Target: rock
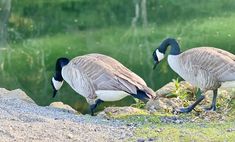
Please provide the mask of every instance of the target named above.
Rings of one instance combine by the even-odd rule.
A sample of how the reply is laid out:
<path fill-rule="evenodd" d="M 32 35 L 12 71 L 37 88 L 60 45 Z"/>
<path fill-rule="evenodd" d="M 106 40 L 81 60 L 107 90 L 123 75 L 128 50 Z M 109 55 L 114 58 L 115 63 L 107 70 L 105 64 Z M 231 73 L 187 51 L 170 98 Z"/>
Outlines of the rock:
<path fill-rule="evenodd" d="M 177 98 L 156 98 L 156 100 L 150 100 L 146 105 L 147 110 L 148 110 L 153 113 L 154 112 L 171 112 L 176 108 L 182 107 L 183 105 L 183 101 L 181 99 Z"/>
<path fill-rule="evenodd" d="M 149 138 L 148 141 L 155 141 L 155 139 L 153 138 Z"/>
<path fill-rule="evenodd" d="M 163 131 L 163 128 L 160 128 L 155 131 L 159 133 Z"/>
<path fill-rule="evenodd" d="M 126 141 L 133 136 L 133 129 L 127 126 L 122 121 L 116 120 L 109 121 L 105 119 L 97 117 L 82 115 L 78 115 L 71 113 L 64 112 L 59 109 L 46 106 L 39 106 L 35 104 L 26 102 L 31 100 L 23 91 L 19 90 L 9 91 L 5 89 L 0 89 L 0 132 L 1 142 L 16 141 L 40 141 L 44 142 L 69 141 L 69 142 L 76 141 Z"/>
<path fill-rule="evenodd" d="M 176 108 L 183 107 L 190 104 L 195 102 L 195 96 L 197 89 L 194 87 L 189 83 L 185 81 L 181 81 L 178 86 L 179 90 L 183 92 L 187 92 L 188 96 L 184 99 L 172 98 L 167 97 L 173 93 L 171 92 L 176 92 L 177 90 L 176 85 L 177 87 L 176 83 L 172 82 L 169 83 L 164 86 L 158 90 L 156 91 L 157 97 L 152 100 L 149 101 L 146 106 L 149 111 L 152 112 L 157 112 L 155 111 L 162 112 L 171 112 Z M 228 103 L 231 100 L 234 93 L 234 89 L 226 89 L 222 88 L 224 89 L 219 89 L 218 93 L 218 97 L 217 104 L 219 104 L 218 110 L 221 111 L 226 112 L 229 110 Z M 207 106 L 211 105 L 212 95 L 213 97 L 213 92 L 211 91 L 207 91 L 205 95 L 206 97 L 197 107 L 200 111 L 202 110 L 202 106 Z"/>
<path fill-rule="evenodd" d="M 191 120 L 186 118 L 181 118 L 177 116 L 164 116 L 160 118 L 161 122 L 166 123 L 172 123 L 179 124 L 183 123 L 188 122 Z"/>
<path fill-rule="evenodd" d="M 234 88 L 219 88 L 218 92 L 217 101 L 217 108 L 216 112 L 224 114 L 230 113 L 229 112 L 233 104 L 231 103 L 235 98 L 233 98 L 234 96 L 234 90 L 235 92 Z M 212 104 L 211 103 L 213 96 L 213 91 L 210 90 L 205 93 L 205 98 L 200 104 L 200 105 L 202 108 L 203 111 L 203 108 L 208 107 Z"/>
<path fill-rule="evenodd" d="M 228 131 L 226 132 L 231 132 L 235 131 L 235 128 L 231 128 L 226 130 Z"/>
<path fill-rule="evenodd" d="M 70 140 L 71 138 L 72 140 L 73 136 L 72 134 L 68 134 L 67 136 Z"/>
<path fill-rule="evenodd" d="M 6 93 L 10 92 L 10 91 L 4 88 L 0 88 L 0 95 L 6 94 Z"/>
<path fill-rule="evenodd" d="M 214 111 L 203 111 L 199 114 L 198 118 L 202 119 L 203 120 L 211 122 L 212 121 L 225 121 L 226 118 L 225 118 L 223 113 L 218 113 Z"/>
<path fill-rule="evenodd" d="M 138 139 L 137 142 L 145 142 L 145 140 L 143 139 Z"/>
<path fill-rule="evenodd" d="M 123 116 L 129 115 L 133 115 L 138 114 L 136 115 L 142 114 L 146 114 L 148 113 L 144 110 L 132 107 L 109 107 L 105 108 L 102 112 L 100 112 L 97 116 L 108 118 L 113 118 Z"/>
<path fill-rule="evenodd" d="M 171 82 L 167 84 L 158 90 L 156 92 L 156 96 L 159 97 L 167 97 L 167 95 L 172 93 L 172 92 L 176 90 L 176 86 L 174 82 Z M 181 81 L 179 84 L 179 88 L 180 88 L 186 91 L 189 95 L 189 96 L 193 97 L 196 92 L 196 90 L 197 92 L 196 87 L 193 86 L 189 83 L 185 81 Z"/>
<path fill-rule="evenodd" d="M 36 104 L 25 92 L 20 89 L 16 89 L 11 91 L 9 91 L 3 88 L 1 88 L 0 91 L 0 98 L 13 99 L 19 99 L 29 103 L 33 103 Z"/>
<path fill-rule="evenodd" d="M 66 104 L 65 104 L 62 102 L 53 102 L 48 106 L 60 109 L 66 112 L 77 114 L 78 112 L 70 106 Z"/>

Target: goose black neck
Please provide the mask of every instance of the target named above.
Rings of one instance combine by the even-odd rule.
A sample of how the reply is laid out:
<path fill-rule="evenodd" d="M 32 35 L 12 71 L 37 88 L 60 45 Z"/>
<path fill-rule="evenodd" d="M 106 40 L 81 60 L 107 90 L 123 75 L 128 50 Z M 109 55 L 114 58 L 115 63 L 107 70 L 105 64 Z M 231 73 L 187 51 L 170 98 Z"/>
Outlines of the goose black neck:
<path fill-rule="evenodd" d="M 168 38 L 164 40 L 159 47 L 159 50 L 160 52 L 165 54 L 166 51 L 168 46 L 171 46 L 170 55 L 179 55 L 180 53 L 180 49 L 178 44 L 176 40 L 172 38 Z"/>
<path fill-rule="evenodd" d="M 61 81 L 59 82 L 63 81 L 63 78 L 61 74 L 61 71 L 56 71 L 54 78 L 56 81 Z"/>
<path fill-rule="evenodd" d="M 65 58 L 59 58 L 58 60 L 57 58 L 56 66 L 55 71 L 56 69 L 55 77 L 54 75 L 55 80 L 59 81 L 63 81 L 63 78 L 61 72 L 63 67 L 69 63 L 69 59 Z"/>

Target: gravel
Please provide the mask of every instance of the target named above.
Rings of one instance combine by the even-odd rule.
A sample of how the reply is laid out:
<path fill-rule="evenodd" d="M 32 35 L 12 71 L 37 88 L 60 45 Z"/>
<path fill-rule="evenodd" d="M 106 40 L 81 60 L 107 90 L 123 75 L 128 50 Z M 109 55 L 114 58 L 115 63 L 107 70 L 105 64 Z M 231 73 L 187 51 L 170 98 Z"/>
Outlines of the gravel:
<path fill-rule="evenodd" d="M 181 118 L 177 116 L 165 116 L 160 118 L 161 122 L 166 123 L 172 123 L 179 124 L 187 122 L 190 122 L 190 120 L 185 118 Z"/>
<path fill-rule="evenodd" d="M 109 120 L 99 117 L 95 117 L 88 115 L 79 115 L 72 113 L 65 112 L 57 108 L 49 107 L 43 107 L 39 106 L 34 103 L 23 100 L 18 98 L 0 97 L 0 134 L 1 142 L 15 141 L 19 142 L 32 141 L 48 141 L 53 142 L 64 141 L 68 142 L 73 141 L 89 141 L 95 142 L 106 141 L 110 142 L 115 141 L 124 141 L 133 136 L 133 127 L 129 127 L 121 121 L 115 120 Z"/>

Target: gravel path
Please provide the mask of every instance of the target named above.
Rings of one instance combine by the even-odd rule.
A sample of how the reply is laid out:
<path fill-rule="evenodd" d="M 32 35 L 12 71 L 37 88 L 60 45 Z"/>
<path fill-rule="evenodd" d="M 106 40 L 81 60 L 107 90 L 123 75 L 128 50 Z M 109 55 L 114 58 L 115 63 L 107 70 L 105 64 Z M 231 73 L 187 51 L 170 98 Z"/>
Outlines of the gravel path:
<path fill-rule="evenodd" d="M 63 110 L 51 107 L 40 107 L 33 103 L 28 102 L 24 100 L 16 98 L 0 97 L 0 134 L 1 142 L 15 141 L 19 142 L 32 141 L 47 141 L 53 142 L 68 141 L 81 141 L 98 142 L 109 141 L 107 142 L 116 141 L 124 141 L 132 136 L 133 127 L 129 127 L 120 121 L 116 120 L 108 120 L 98 117 L 93 117 L 89 115 L 77 115 L 72 113 L 64 112 Z"/>

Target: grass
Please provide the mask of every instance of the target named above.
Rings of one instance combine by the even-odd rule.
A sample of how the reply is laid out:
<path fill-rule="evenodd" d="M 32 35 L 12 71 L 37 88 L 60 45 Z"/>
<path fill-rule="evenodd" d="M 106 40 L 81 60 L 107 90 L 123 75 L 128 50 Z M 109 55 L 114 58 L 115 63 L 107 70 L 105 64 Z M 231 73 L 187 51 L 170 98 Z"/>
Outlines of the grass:
<path fill-rule="evenodd" d="M 235 139 L 235 135 L 234 131 L 235 127 L 234 115 L 234 111 L 230 112 L 232 114 L 225 116 L 226 120 L 215 119 L 207 120 L 203 118 L 200 118 L 196 121 L 190 121 L 198 117 L 193 114 L 183 114 L 176 116 L 178 119 L 191 120 L 183 123 L 178 123 L 180 124 L 170 122 L 166 123 L 161 121 L 162 117 L 176 117 L 173 115 L 168 113 L 164 114 L 160 113 L 150 114 L 142 113 L 141 110 L 139 115 L 138 113 L 132 114 L 113 116 L 110 117 L 124 121 L 128 124 L 135 124 L 136 128 L 134 131 L 134 136 L 128 140 L 131 141 L 137 141 L 138 139 L 142 139 L 146 140 L 152 139 L 156 141 L 175 141 L 173 142 L 182 141 L 207 141 L 211 142 L 218 141 L 226 141 L 231 142 Z"/>
<path fill-rule="evenodd" d="M 225 141 L 232 142 L 235 138 L 235 110 L 232 110 L 235 108 L 232 96 L 234 94 L 234 90 L 219 90 L 219 96 L 217 99 L 217 112 L 207 112 L 203 111 L 202 107 L 212 103 L 207 99 L 197 106 L 196 110 L 186 114 L 178 114 L 176 115 L 166 111 L 162 111 L 160 106 L 156 112 L 150 111 L 139 109 L 143 107 L 141 104 L 133 105 L 134 109 L 126 108 L 109 108 L 105 109 L 105 113 L 104 118 L 121 120 L 123 122 L 128 126 L 133 127 L 134 135 L 127 141 L 175 141 L 173 142 L 182 141 L 208 141 L 212 142 L 217 141 Z M 178 90 L 183 88 L 179 86 L 178 82 L 174 81 L 175 84 L 178 85 Z M 148 108 L 153 108 L 149 106 L 151 104 L 148 104 Z M 208 93 L 207 96 L 211 96 Z M 183 105 L 183 102 L 179 103 Z M 186 100 L 188 98 L 183 98 Z M 164 103 L 161 105 L 164 106 Z"/>
<path fill-rule="evenodd" d="M 135 133 L 137 138 L 142 138 L 146 139 L 151 138 L 155 139 L 158 141 L 212 141 L 230 141 L 232 142 L 235 138 L 235 133 L 233 132 L 229 132 L 230 128 L 234 128 L 234 122 L 230 122 L 221 124 L 211 123 L 203 123 L 197 124 L 193 123 L 177 124 L 161 124 L 149 125 L 147 124 L 137 129 Z"/>

